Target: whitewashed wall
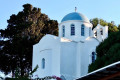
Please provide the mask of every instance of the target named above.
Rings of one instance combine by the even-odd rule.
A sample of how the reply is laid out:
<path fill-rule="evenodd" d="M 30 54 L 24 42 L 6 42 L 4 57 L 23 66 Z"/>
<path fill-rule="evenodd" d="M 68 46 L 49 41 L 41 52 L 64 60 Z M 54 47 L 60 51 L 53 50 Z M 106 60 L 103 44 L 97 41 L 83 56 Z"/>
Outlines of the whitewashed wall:
<path fill-rule="evenodd" d="M 37 72 L 34 73 L 34 78 L 36 74 L 37 76 L 38 74 L 38 77 L 42 78 L 48 76 L 57 75 L 55 76 L 60 76 L 60 45 L 59 38 L 55 36 L 51 35 L 47 35 L 43 37 L 38 44 L 33 46 L 33 67 L 31 68 L 34 68 L 38 63 L 39 67 L 37 71 Z M 45 58 L 45 69 L 42 69 L 41 66 L 42 58 Z"/>
<path fill-rule="evenodd" d="M 108 36 L 108 26 L 101 26 L 99 23 L 93 30 L 93 32 L 97 31 L 97 35 L 96 38 L 100 41 L 101 41 L 107 38 Z M 103 29 L 103 34 L 102 36 L 100 30 Z M 95 36 L 94 35 L 94 37 L 95 37 Z"/>
<path fill-rule="evenodd" d="M 70 21 L 66 21 L 59 24 L 59 37 L 62 37 L 62 27 L 64 24 L 65 28 L 65 38 L 66 38 L 76 41 L 85 40 L 89 35 L 89 27 L 93 28 L 92 27 L 92 24 L 87 22 L 83 22 L 78 20 L 68 20 Z M 71 36 L 71 24 L 74 24 L 75 26 L 75 35 L 73 36 Z M 81 25 L 84 24 L 85 26 L 85 36 L 81 36 Z"/>
<path fill-rule="evenodd" d="M 82 44 L 81 42 L 81 51 L 80 55 L 81 63 L 81 76 L 86 75 L 88 73 L 88 69 L 89 63 L 90 65 L 92 61 L 90 60 L 92 60 L 92 56 L 91 55 L 93 51 L 96 52 L 95 50 L 97 45 L 98 46 L 99 45 L 99 41 L 97 39 L 93 38 L 89 38 L 91 37 L 87 38 Z"/>
<path fill-rule="evenodd" d="M 61 75 L 62 75 L 68 80 L 73 80 L 74 77 L 75 79 L 76 75 L 76 63 L 77 65 L 76 60 L 76 51 L 77 47 L 76 46 L 76 42 L 61 42 L 61 51 L 60 60 L 61 58 L 60 65 L 61 63 L 60 67 L 60 71 Z"/>
<path fill-rule="evenodd" d="M 91 65 L 92 59 L 92 55 L 91 55 L 94 50 L 95 53 L 96 46 L 98 46 L 101 40 L 107 38 L 108 34 L 108 27 L 103 27 L 100 25 L 99 25 L 92 31 L 91 29 L 91 35 L 89 35 L 89 28 L 93 29 L 92 28 L 92 24 L 88 22 L 84 22 L 79 20 L 68 20 L 70 21 L 65 21 L 59 24 L 59 37 L 58 37 L 51 35 L 46 35 L 41 39 L 39 43 L 33 46 L 33 64 L 32 68 L 34 68 L 38 63 L 39 67 L 38 70 L 34 74 L 33 76 L 38 75 L 38 77 L 42 78 L 47 76 L 51 76 L 54 75 L 60 77 L 60 76 L 64 76 L 66 79 L 67 80 L 72 80 L 80 77 L 87 74 L 88 72 L 88 67 L 90 63 Z M 75 35 L 73 36 L 71 36 L 71 24 L 74 24 L 75 26 Z M 85 36 L 81 36 L 81 25 L 84 24 L 85 26 Z M 63 24 L 65 27 L 65 36 L 63 39 L 62 34 L 62 28 Z M 42 59 L 44 58 L 45 60 L 45 69 L 42 69 L 41 65 L 42 63 Z M 95 31 L 97 31 L 97 38 L 93 37 L 94 34 L 92 33 Z M 104 29 L 103 30 L 103 36 L 100 35 L 100 28 Z"/>

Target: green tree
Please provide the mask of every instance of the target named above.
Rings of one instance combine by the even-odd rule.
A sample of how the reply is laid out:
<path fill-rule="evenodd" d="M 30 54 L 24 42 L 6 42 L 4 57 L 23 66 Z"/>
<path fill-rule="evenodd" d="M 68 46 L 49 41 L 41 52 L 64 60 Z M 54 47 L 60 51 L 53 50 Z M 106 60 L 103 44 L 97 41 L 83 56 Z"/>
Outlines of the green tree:
<path fill-rule="evenodd" d="M 93 25 L 93 29 L 98 25 L 96 24 L 101 24 L 103 26 L 107 26 L 108 24 L 105 20 L 96 18 L 92 19 L 90 21 Z"/>
<path fill-rule="evenodd" d="M 91 19 L 90 21 L 93 25 L 93 29 L 96 27 L 99 22 L 98 18 L 93 18 L 95 19 Z"/>
<path fill-rule="evenodd" d="M 0 45 L 4 47 L 0 49 L 0 70 L 5 72 L 7 73 L 11 71 L 14 73 L 16 68 L 20 68 L 21 72 L 21 76 L 24 76 L 24 73 L 30 71 L 32 67 L 32 55 L 33 45 L 39 42 L 39 41 L 45 34 L 49 34 L 58 35 L 58 24 L 56 20 L 50 20 L 48 16 L 45 14 L 41 13 L 41 9 L 39 8 L 34 7 L 30 4 L 26 4 L 24 5 L 23 6 L 23 11 L 20 11 L 16 16 L 15 14 L 11 15 L 9 20 L 7 20 L 8 24 L 7 28 L 4 30 L 0 30 L 1 35 L 3 38 L 7 38 L 9 40 L 4 41 L 0 41 L 1 44 Z"/>
<path fill-rule="evenodd" d="M 118 26 L 118 30 L 120 31 L 120 23 Z"/>
<path fill-rule="evenodd" d="M 100 20 L 100 24 L 103 26 L 108 26 L 108 24 L 105 20 L 101 19 Z"/>
<path fill-rule="evenodd" d="M 108 26 L 108 32 L 111 33 L 111 32 L 115 32 L 119 31 L 116 25 L 112 24 L 113 23 L 108 23 L 109 28 Z"/>
<path fill-rule="evenodd" d="M 103 67 L 112 63 L 120 60 L 119 55 L 120 57 L 120 52 L 119 50 L 120 46 L 119 42 L 120 36 L 119 37 L 120 33 L 119 31 L 120 29 L 120 24 L 117 29 L 117 27 L 113 22 L 113 21 L 109 23 L 102 19 L 95 18 L 91 20 L 92 25 L 93 23 L 93 27 L 94 29 L 97 25 L 99 20 L 101 22 L 99 23 L 103 26 L 108 26 L 108 30 L 109 36 L 108 38 L 99 44 L 99 46 L 97 46 L 96 50 L 97 54 L 97 58 L 95 62 L 91 64 L 90 64 L 89 68 L 89 72 L 93 71 L 102 67 Z"/>
<path fill-rule="evenodd" d="M 94 18 L 95 19 L 91 19 L 90 21 L 93 25 L 93 30 L 97 25 L 98 23 L 103 26 L 108 26 L 108 32 L 110 33 L 119 31 L 119 30 L 116 25 L 115 26 L 112 22 L 110 23 L 109 23 L 102 19 Z"/>
<path fill-rule="evenodd" d="M 96 50 L 97 54 L 97 58 L 95 62 L 91 64 L 90 64 L 89 68 L 89 72 L 93 71 L 102 67 L 106 66 L 115 62 L 120 61 L 120 31 L 116 32 L 114 32 L 110 34 L 108 38 L 102 42 L 101 42 L 99 46 L 97 46 Z"/>

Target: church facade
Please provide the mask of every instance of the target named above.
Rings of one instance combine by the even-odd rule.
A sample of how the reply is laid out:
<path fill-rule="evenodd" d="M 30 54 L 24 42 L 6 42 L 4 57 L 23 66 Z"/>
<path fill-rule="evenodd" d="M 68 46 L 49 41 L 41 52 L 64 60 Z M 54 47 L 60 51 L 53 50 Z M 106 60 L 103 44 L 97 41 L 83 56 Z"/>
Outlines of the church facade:
<path fill-rule="evenodd" d="M 48 76 L 52 76 L 54 75 L 60 77 L 64 80 L 73 80 L 85 75 L 88 73 L 88 65 L 95 61 L 96 57 L 96 53 L 97 54 L 95 50 L 99 43 L 108 37 L 108 26 L 104 26 L 104 27 L 99 24 L 92 30 L 93 25 L 90 23 L 88 18 L 84 15 L 80 13 L 76 12 L 72 12 L 72 13 L 67 14 L 62 20 L 60 24 L 58 25 L 59 29 L 59 36 L 56 36 L 48 34 L 43 37 L 38 44 L 34 45 L 33 48 L 33 64 L 32 68 L 33 68 L 37 65 L 39 66 L 38 70 L 35 72 L 33 76 L 35 77 L 36 75 L 41 78 Z"/>

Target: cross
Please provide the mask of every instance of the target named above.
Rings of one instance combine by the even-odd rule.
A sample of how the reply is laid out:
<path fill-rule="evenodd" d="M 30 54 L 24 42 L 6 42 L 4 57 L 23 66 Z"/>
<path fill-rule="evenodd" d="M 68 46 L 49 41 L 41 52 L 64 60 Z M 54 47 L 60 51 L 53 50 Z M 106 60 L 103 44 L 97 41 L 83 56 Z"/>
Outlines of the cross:
<path fill-rule="evenodd" d="M 75 7 L 75 13 L 77 11 L 77 7 Z"/>
<path fill-rule="evenodd" d="M 100 24 L 100 19 L 98 19 L 98 24 Z"/>

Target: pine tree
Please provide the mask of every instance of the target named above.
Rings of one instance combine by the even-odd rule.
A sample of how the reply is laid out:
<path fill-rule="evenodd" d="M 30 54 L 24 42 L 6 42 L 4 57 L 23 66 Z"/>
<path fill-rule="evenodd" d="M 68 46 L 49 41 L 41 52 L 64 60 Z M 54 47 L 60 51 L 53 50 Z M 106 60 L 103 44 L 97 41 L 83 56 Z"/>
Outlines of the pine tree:
<path fill-rule="evenodd" d="M 7 20 L 8 24 L 7 28 L 4 30 L 0 30 L 1 36 L 8 39 L 9 40 L 4 41 L 0 41 L 1 44 L 0 45 L 4 47 L 0 50 L 0 70 L 5 72 L 7 75 L 7 73 L 12 71 L 14 74 L 17 67 L 18 68 L 21 70 L 21 76 L 24 76 L 24 73 L 29 72 L 32 68 L 32 53 L 33 45 L 39 42 L 39 41 L 45 34 L 49 34 L 58 35 L 58 24 L 56 20 L 50 20 L 46 14 L 41 13 L 41 9 L 39 8 L 34 7 L 30 4 L 26 4 L 24 5 L 23 6 L 24 10 L 17 13 L 19 14 L 15 15 L 16 14 L 11 15 L 9 20 Z"/>

